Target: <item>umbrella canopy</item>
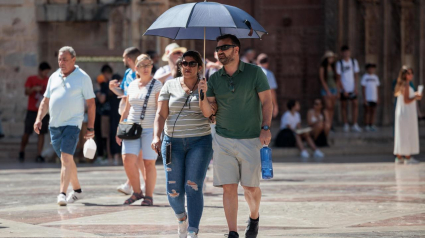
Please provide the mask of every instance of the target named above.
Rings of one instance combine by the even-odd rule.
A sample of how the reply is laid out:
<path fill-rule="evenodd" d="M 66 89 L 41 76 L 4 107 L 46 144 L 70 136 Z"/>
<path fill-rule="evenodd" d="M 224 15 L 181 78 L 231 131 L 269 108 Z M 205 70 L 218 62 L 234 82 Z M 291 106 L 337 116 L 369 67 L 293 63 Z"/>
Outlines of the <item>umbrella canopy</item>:
<path fill-rule="evenodd" d="M 213 2 L 200 2 L 192 3 L 182 4 L 169 9 L 160 16 L 147 30 L 144 35 L 160 36 L 176 40 L 183 39 L 215 40 L 218 36 L 226 34 L 232 34 L 239 38 L 261 38 L 267 32 L 254 18 L 244 11 L 236 7 Z"/>

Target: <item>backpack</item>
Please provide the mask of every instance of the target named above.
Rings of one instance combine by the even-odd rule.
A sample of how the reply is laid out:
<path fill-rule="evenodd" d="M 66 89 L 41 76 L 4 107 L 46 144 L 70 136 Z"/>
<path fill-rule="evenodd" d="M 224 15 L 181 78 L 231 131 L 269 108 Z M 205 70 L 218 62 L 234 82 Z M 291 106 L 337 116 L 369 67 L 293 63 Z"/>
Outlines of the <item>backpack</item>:
<path fill-rule="evenodd" d="M 343 74 L 344 73 L 343 60 L 342 58 L 339 62 L 340 62 L 341 68 L 341 74 Z M 351 60 L 353 68 L 353 73 L 354 75 L 354 71 L 355 65 L 354 60 L 352 57 Z"/>

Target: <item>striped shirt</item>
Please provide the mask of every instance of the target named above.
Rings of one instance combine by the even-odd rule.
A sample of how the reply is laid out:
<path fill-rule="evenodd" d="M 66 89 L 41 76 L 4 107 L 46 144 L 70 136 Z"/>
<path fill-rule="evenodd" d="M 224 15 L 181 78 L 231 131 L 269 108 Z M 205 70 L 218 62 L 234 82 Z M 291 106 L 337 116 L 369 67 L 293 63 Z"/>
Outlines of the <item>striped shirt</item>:
<path fill-rule="evenodd" d="M 151 84 L 153 79 L 146 85 L 139 89 L 139 81 L 140 80 L 136 79 L 129 84 L 127 91 L 131 107 L 127 118 L 127 122 L 137 123 L 141 122 L 142 128 L 153 128 L 156 112 L 157 107 L 156 102 L 156 94 L 160 92 L 162 87 L 162 83 L 160 81 L 156 80 L 153 88 L 149 98 L 145 114 L 144 120 L 140 119 L 146 95 Z"/>
<path fill-rule="evenodd" d="M 197 137 L 211 134 L 211 130 L 208 119 L 204 117 L 199 106 L 199 95 L 198 90 L 194 90 L 194 92 L 189 95 L 183 89 L 180 82 L 180 78 L 176 78 L 167 81 L 161 90 L 158 101 L 168 101 L 169 109 L 169 114 L 166 120 L 164 131 L 167 136 L 176 138 Z M 185 105 L 186 99 L 188 104 Z M 178 116 L 179 112 L 181 116 Z M 173 131 L 173 126 L 174 128 L 174 134 Z"/>

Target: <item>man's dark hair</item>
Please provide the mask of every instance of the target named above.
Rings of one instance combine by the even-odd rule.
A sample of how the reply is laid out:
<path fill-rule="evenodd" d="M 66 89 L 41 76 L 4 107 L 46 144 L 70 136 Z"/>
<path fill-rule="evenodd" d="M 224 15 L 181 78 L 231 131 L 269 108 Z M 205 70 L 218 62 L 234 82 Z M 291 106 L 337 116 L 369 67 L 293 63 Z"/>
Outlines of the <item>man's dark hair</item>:
<path fill-rule="evenodd" d="M 266 57 L 262 58 L 259 62 L 261 64 L 269 63 L 268 62 L 268 57 Z"/>
<path fill-rule="evenodd" d="M 348 46 L 347 45 L 343 45 L 341 48 L 341 52 L 343 52 L 349 50 L 350 50 Z"/>
<path fill-rule="evenodd" d="M 224 35 L 218 36 L 216 39 L 217 42 L 221 40 L 228 39 L 229 39 L 233 42 L 231 43 L 239 47 L 239 55 L 241 50 L 241 45 L 239 39 L 234 35 L 230 34 L 226 34 Z"/>
<path fill-rule="evenodd" d="M 376 68 L 376 64 L 368 63 L 365 65 L 365 69 L 368 70 L 370 68 Z"/>
<path fill-rule="evenodd" d="M 41 71 L 48 70 L 52 70 L 51 69 L 50 65 L 46 62 L 42 62 L 41 64 L 40 62 L 39 69 Z"/>
<path fill-rule="evenodd" d="M 137 58 L 141 53 L 141 51 L 135 47 L 130 47 L 126 49 L 125 48 L 124 55 L 126 56 L 133 60 L 135 62 Z"/>
<path fill-rule="evenodd" d="M 111 73 L 112 75 L 113 71 L 112 69 L 109 65 L 105 64 L 107 65 L 103 65 L 101 69 L 101 73 Z"/>
<path fill-rule="evenodd" d="M 297 101 L 295 100 L 290 100 L 287 102 L 287 106 L 288 110 L 292 110 L 292 109 L 296 104 Z"/>
<path fill-rule="evenodd" d="M 149 55 L 149 56 L 152 60 L 157 54 L 157 52 L 153 50 L 149 50 L 145 52 L 147 53 L 145 54 Z"/>

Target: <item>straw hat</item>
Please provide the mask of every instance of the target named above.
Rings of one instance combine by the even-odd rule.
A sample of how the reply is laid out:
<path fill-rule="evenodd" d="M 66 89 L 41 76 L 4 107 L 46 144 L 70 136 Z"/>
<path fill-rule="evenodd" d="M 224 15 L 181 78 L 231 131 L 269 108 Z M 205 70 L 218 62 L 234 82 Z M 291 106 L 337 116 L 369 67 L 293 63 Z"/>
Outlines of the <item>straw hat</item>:
<path fill-rule="evenodd" d="M 327 58 L 334 57 L 338 56 L 333 52 L 331 51 L 326 51 L 324 55 L 322 56 L 321 61 L 322 61 Z"/>
<path fill-rule="evenodd" d="M 162 60 L 164 61 L 168 61 L 170 55 L 175 52 L 178 51 L 182 51 L 180 52 L 185 53 L 187 50 L 188 49 L 184 47 L 180 47 L 177 43 L 172 43 L 166 46 L 168 47 L 165 48 L 165 52 L 163 56 L 162 55 Z"/>

